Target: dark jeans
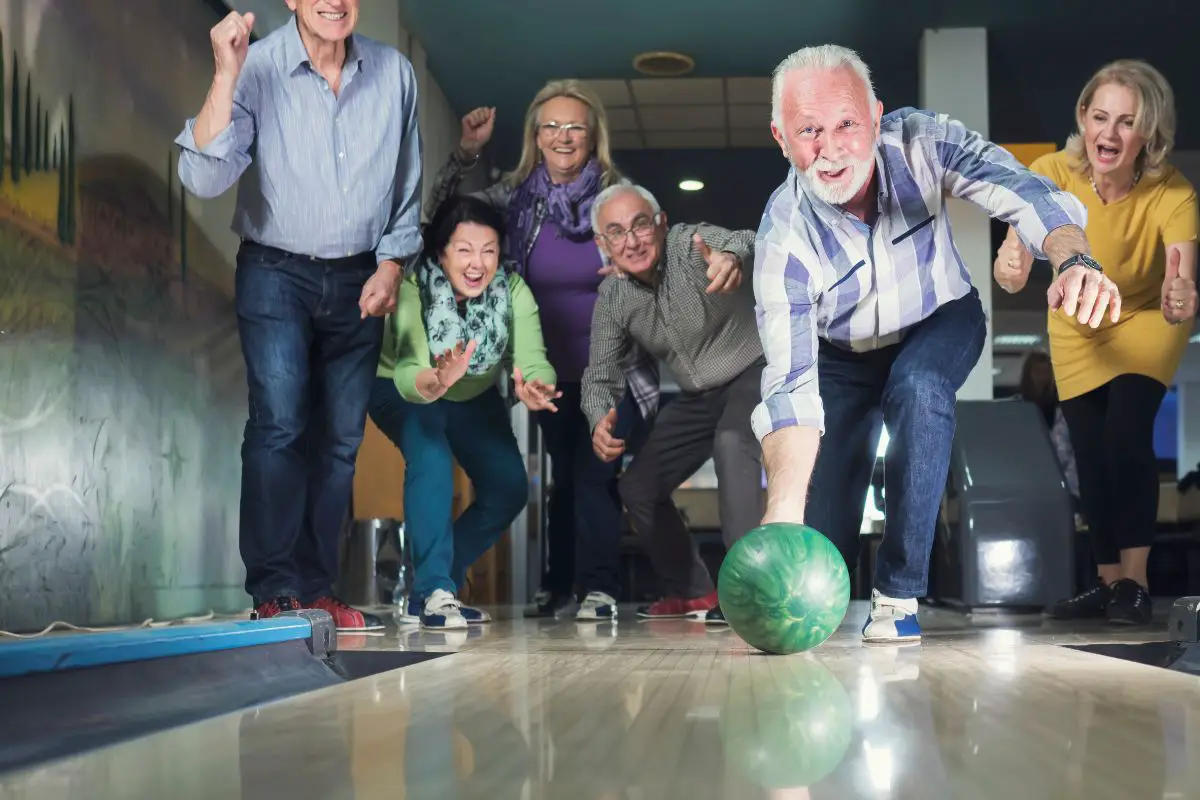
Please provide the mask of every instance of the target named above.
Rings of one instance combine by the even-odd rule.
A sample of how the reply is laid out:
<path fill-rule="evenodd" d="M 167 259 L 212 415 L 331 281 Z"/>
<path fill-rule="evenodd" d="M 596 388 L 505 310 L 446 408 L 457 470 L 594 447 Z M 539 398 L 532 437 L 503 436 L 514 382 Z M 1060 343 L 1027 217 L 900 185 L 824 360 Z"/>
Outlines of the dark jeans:
<path fill-rule="evenodd" d="M 750 424 L 751 413 L 760 400 L 760 381 L 763 365 L 760 360 L 725 386 L 702 392 L 682 392 L 660 410 L 644 444 L 618 482 L 621 497 L 667 597 L 696 598 L 714 592 L 714 583 L 672 498 L 673 493 L 711 457 L 717 472 L 719 508 L 724 543 L 727 549 L 761 522 L 764 509 L 761 448 Z"/>
<path fill-rule="evenodd" d="M 923 597 L 927 590 L 929 561 L 941 500 L 946 487 L 955 426 L 956 395 L 981 355 L 987 324 L 976 289 L 966 296 L 941 306 L 929 317 L 909 330 L 901 343 L 870 352 L 855 353 L 821 341 L 818 358 L 818 377 L 826 426 L 812 476 L 805 514 L 806 523 L 829 538 L 839 549 L 851 572 L 856 567 L 865 499 L 876 458 L 881 416 L 890 437 L 884 472 L 886 504 L 885 533 L 877 554 L 874 587 L 883 594 L 898 599 Z"/>
<path fill-rule="evenodd" d="M 616 597 L 619 590 L 619 556 L 621 504 L 617 488 L 621 459 L 605 464 L 593 451 L 588 421 L 581 409 L 581 383 L 559 383 L 556 388 L 564 393 L 556 404 L 558 412 L 540 411 L 537 418 L 551 462 L 551 489 L 549 493 L 547 531 L 548 559 L 541 586 L 556 597 L 566 597 L 577 593 L 581 597 L 592 591 L 600 591 Z M 618 407 L 618 423 L 633 436 L 641 416 L 631 394 Z"/>
<path fill-rule="evenodd" d="M 461 591 L 466 570 L 490 549 L 526 505 L 529 493 L 526 470 L 514 435 L 506 402 L 494 387 L 467 401 L 440 400 L 426 405 L 405 402 L 390 379 L 376 378 L 371 388 L 370 415 L 375 424 L 400 450 L 405 460 L 404 507 L 406 530 L 411 542 L 414 574 L 412 598 L 420 602 L 438 588 L 454 593 Z M 453 519 L 453 464 L 456 459 L 471 481 L 474 501 L 457 519 Z"/>
<path fill-rule="evenodd" d="M 1092 537 L 1096 562 L 1100 565 L 1120 564 L 1120 550 L 1151 547 L 1155 534 L 1159 496 L 1158 464 L 1153 444 L 1154 423 L 1166 391 L 1164 384 L 1146 376 L 1127 373 L 1086 394 L 1063 401 L 1061 405 L 1075 455 L 1079 480 L 1080 498 Z"/>
<path fill-rule="evenodd" d="M 377 270 L 373 254 L 329 261 L 295 255 L 245 242 L 237 255 L 236 308 L 249 388 L 249 413 L 242 450 L 240 549 L 247 573 L 245 588 L 258 604 L 275 596 L 292 595 L 306 603 L 331 593 L 338 571 L 338 538 L 350 508 L 356 457 L 364 432 L 367 401 L 382 342 L 383 318 L 362 319 L 358 303 L 364 283 Z"/>

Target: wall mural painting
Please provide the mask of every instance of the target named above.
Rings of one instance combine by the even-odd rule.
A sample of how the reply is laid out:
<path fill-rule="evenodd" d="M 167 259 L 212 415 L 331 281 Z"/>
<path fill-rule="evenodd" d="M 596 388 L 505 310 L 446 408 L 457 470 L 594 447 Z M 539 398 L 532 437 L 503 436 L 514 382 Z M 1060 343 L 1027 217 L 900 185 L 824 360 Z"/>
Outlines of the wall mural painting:
<path fill-rule="evenodd" d="M 97 626 L 244 607 L 237 544 L 240 442 L 245 412 L 245 380 L 234 313 L 231 242 L 220 239 L 229 219 L 224 207 L 203 214 L 177 183 L 174 135 L 202 97 L 212 69 L 206 31 L 218 19 L 209 2 L 178 0 L 117 8 L 72 0 L 0 0 L 0 99 L 3 153 L 0 181 L 0 629 L 27 630 L 58 620 Z"/>

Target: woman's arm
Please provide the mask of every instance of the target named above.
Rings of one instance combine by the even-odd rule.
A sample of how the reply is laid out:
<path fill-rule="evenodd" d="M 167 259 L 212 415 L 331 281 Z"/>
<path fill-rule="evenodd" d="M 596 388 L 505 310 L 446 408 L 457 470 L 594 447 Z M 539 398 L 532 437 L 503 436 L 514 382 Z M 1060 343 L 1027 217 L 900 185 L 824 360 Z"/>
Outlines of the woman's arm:
<path fill-rule="evenodd" d="M 393 381 L 403 400 L 417 404 L 431 403 L 441 398 L 454 382 L 446 380 L 431 363 L 431 354 L 423 318 L 419 291 L 414 274 L 410 274 L 403 283 L 399 292 L 396 310 L 387 322 L 393 326 L 392 335 L 396 356 L 396 362 L 393 372 Z"/>
<path fill-rule="evenodd" d="M 494 109 L 476 108 L 462 118 L 462 132 L 459 142 L 446 163 L 436 174 L 431 184 L 431 195 L 428 209 L 437 209 L 449 198 L 458 193 L 463 178 L 478 162 L 482 150 L 490 139 L 494 122 Z M 503 212 L 506 211 L 511 191 L 504 180 L 469 195 L 480 199 Z"/>
<path fill-rule="evenodd" d="M 537 305 L 532 293 L 527 284 L 517 274 L 509 272 L 509 289 L 512 308 L 512 327 L 510 333 L 510 342 L 513 366 L 521 370 L 523 380 L 527 383 L 537 380 L 548 386 L 554 386 L 557 381 L 556 373 L 547 358 Z"/>

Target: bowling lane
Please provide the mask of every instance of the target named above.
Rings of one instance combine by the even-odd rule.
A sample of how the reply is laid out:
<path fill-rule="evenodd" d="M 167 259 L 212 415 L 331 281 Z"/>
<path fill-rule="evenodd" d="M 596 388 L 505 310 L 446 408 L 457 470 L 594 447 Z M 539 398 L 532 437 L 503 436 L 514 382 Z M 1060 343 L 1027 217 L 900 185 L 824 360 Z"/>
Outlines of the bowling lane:
<path fill-rule="evenodd" d="M 638 622 L 631 616 L 614 625 L 510 619 L 461 636 L 391 628 L 382 636 L 341 637 L 343 648 L 430 650 L 449 654 L 420 664 L 183 727 L 0 779 L 0 797 L 24 800 L 59 798 L 530 798 L 954 798 L 1200 798 L 1200 678 L 1057 646 L 1066 643 L 1136 641 L 1145 634 L 1114 635 L 1102 627 L 1080 632 L 1044 624 L 967 627 L 957 615 L 922 610 L 927 639 L 921 647 L 862 646 L 855 635 L 866 608 L 854 603 L 842 630 L 814 652 L 784 658 L 751 652 L 732 632 L 683 621 Z"/>

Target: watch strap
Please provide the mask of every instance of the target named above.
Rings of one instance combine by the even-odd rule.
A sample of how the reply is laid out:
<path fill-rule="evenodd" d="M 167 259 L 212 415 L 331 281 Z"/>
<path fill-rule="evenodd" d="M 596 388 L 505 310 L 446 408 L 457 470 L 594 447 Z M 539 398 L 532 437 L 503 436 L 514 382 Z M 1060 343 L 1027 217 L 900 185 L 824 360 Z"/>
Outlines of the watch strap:
<path fill-rule="evenodd" d="M 1056 270 L 1056 274 L 1060 275 L 1068 269 L 1077 265 L 1081 265 L 1097 271 L 1103 273 L 1102 267 L 1096 260 L 1085 254 L 1077 253 L 1064 261 Z"/>

